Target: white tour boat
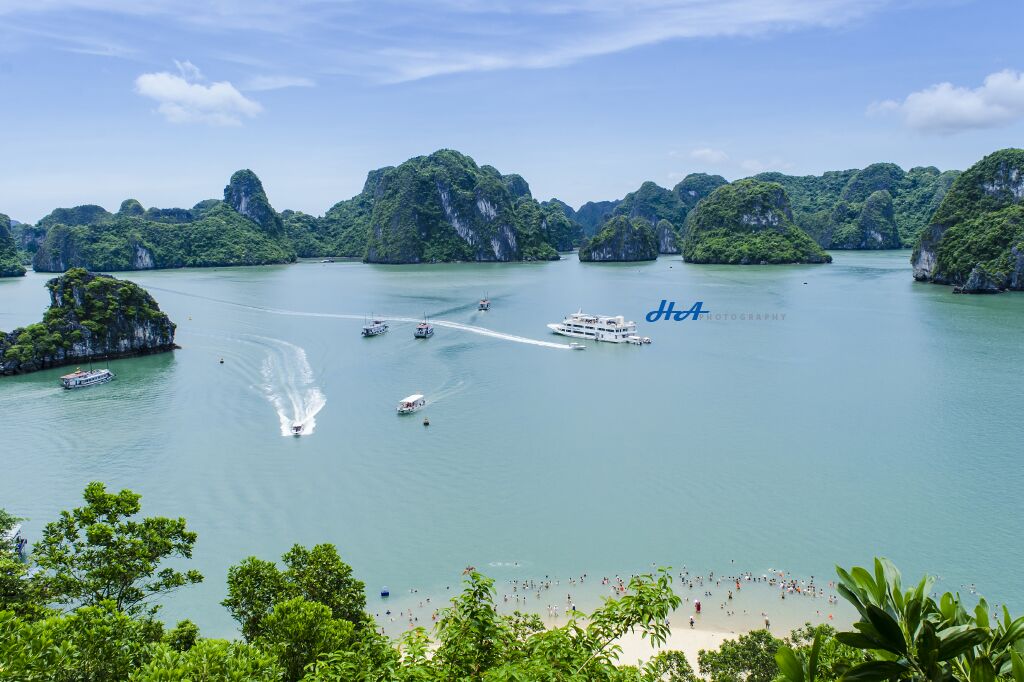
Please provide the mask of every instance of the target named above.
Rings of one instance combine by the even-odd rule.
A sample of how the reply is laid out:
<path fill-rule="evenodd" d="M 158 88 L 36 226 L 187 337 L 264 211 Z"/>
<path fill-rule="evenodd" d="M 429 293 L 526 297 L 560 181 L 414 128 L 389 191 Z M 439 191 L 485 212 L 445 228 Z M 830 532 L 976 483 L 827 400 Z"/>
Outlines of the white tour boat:
<path fill-rule="evenodd" d="M 479 301 L 478 308 L 479 311 L 488 311 L 490 307 L 490 301 L 487 297 Z"/>
<path fill-rule="evenodd" d="M 73 373 L 62 376 L 61 379 L 62 384 L 65 389 L 70 389 L 86 387 L 109 382 L 114 378 L 114 374 L 108 369 L 100 369 L 84 371 L 77 369 Z"/>
<path fill-rule="evenodd" d="M 386 321 L 381 319 L 374 319 L 371 323 L 363 326 L 361 333 L 363 337 L 370 337 L 380 335 L 385 333 L 388 331 L 389 327 Z"/>
<path fill-rule="evenodd" d="M 407 414 L 412 413 L 425 406 L 425 399 L 423 395 L 419 394 L 413 394 L 403 399 L 398 403 L 397 410 L 398 414 Z"/>
<path fill-rule="evenodd" d="M 616 343 L 633 343 L 632 338 L 642 339 L 646 337 L 638 337 L 636 325 L 634 321 L 626 321 L 623 316 L 604 316 L 579 312 L 568 315 L 561 323 L 553 323 L 546 325 L 555 333 L 571 337 L 590 339 L 597 341 Z"/>

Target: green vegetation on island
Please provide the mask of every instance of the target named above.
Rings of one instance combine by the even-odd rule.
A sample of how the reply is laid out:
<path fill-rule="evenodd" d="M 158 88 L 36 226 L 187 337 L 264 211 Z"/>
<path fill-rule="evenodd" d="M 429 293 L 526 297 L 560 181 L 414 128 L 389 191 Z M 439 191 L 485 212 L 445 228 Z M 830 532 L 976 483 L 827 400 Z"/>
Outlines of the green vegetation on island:
<path fill-rule="evenodd" d="M 911 259 L 915 279 L 953 285 L 968 293 L 994 293 L 1008 289 L 1024 291 L 1024 149 L 1008 148 L 991 154 L 972 166 L 957 178 L 932 218 L 929 226 L 921 235 Z"/>
<path fill-rule="evenodd" d="M 22 264 L 14 238 L 11 231 L 11 222 L 8 216 L 0 213 L 0 277 L 12 277 L 25 275 L 26 270 Z"/>
<path fill-rule="evenodd" d="M 373 185 L 372 196 L 362 195 L 351 200 L 356 205 L 342 209 L 354 224 L 342 226 L 344 230 L 360 230 L 366 237 L 365 261 L 379 263 L 407 263 L 465 261 L 510 261 L 551 260 L 559 258 L 556 249 L 548 240 L 542 215 L 559 213 L 554 209 L 544 212 L 530 195 L 528 185 L 518 176 L 503 176 L 491 166 L 479 166 L 469 157 L 452 150 L 442 150 L 427 156 L 415 157 L 393 168 L 382 169 L 369 177 L 366 185 Z"/>
<path fill-rule="evenodd" d="M 0 374 L 23 373 L 51 367 L 85 362 L 96 359 L 106 359 L 166 351 L 174 348 L 175 326 L 150 295 L 136 284 L 106 275 L 96 275 L 76 267 L 47 282 L 51 303 L 41 322 L 6 333 L 0 331 Z"/>
<path fill-rule="evenodd" d="M 746 179 L 718 187 L 688 214 L 683 245 L 683 257 L 686 262 L 734 264 L 826 263 L 832 260 L 812 238 L 795 224 L 786 191 L 780 184 L 752 179 Z"/>
<path fill-rule="evenodd" d="M 889 249 L 911 246 L 929 220 L 959 171 L 941 172 L 933 167 L 916 167 L 907 172 L 893 163 L 875 163 L 861 170 L 829 171 L 820 176 L 792 176 L 774 172 L 758 174 L 755 179 L 779 183 L 785 188 L 790 199 L 795 223 L 814 238 L 825 249 Z M 887 192 L 892 205 L 892 219 L 879 214 L 880 205 L 886 200 L 877 192 Z"/>
<path fill-rule="evenodd" d="M 658 256 L 658 237 L 649 222 L 642 218 L 629 218 L 619 215 L 613 217 L 603 224 L 601 231 L 591 239 L 585 239 L 579 250 L 578 257 L 582 262 L 615 262 L 655 260 Z"/>
<path fill-rule="evenodd" d="M 1006 608 L 995 614 L 983 598 L 973 607 L 951 592 L 936 596 L 931 577 L 906 590 L 893 563 L 876 558 L 873 569 L 838 569 L 838 592 L 855 607 L 859 618 L 850 632 L 838 632 L 828 625 L 806 626 L 780 639 L 767 630 L 756 630 L 724 642 L 717 650 L 700 650 L 696 671 L 681 651 L 663 650 L 643 664 L 622 663 L 616 639 L 636 631 L 654 645 L 665 644 L 670 633 L 668 616 L 681 605 L 669 569 L 632 577 L 623 595 L 607 600 L 591 614 L 575 614 L 565 626 L 548 628 L 536 614 L 499 614 L 493 581 L 470 568 L 465 571 L 463 587 L 439 613 L 433 628 L 414 627 L 394 642 L 382 634 L 366 608 L 365 588 L 331 544 L 292 547 L 278 563 L 252 556 L 229 568 L 224 606 L 239 625 L 241 640 L 206 638 L 190 619 L 169 628 L 159 619 L 160 605 L 173 591 L 205 580 L 199 572 L 185 567 L 198 538 L 183 518 L 141 517 L 140 496 L 126 489 L 114 494 L 97 481 L 86 486 L 83 504 L 46 525 L 26 562 L 11 541 L 0 547 L 0 680 L 104 682 L 216 681 L 503 682 L 546 680 L 568 682 L 878 682 L 887 681 L 1024 682 L 1024 618 L 1013 619 Z M 0 508 L 0 539 L 20 520 Z"/>
<path fill-rule="evenodd" d="M 91 270 L 117 271 L 164 268 L 266 264 L 292 262 L 296 257 L 279 218 L 270 206 L 259 180 L 250 170 L 236 172 L 224 191 L 224 201 L 208 200 L 198 203 L 191 209 L 145 209 L 134 199 L 125 200 L 115 215 L 98 206 L 81 206 L 70 209 L 58 209 L 39 221 L 38 226 L 46 229 L 45 238 L 37 246 L 33 259 L 33 269 L 43 272 L 62 272 L 70 268 L 81 267 Z"/>

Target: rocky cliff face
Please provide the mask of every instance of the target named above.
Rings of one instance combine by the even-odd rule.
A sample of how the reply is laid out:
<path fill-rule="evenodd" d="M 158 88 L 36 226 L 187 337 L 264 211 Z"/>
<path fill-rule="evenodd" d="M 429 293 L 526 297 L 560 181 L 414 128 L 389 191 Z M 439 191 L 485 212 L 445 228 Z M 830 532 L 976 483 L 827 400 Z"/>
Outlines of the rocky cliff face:
<path fill-rule="evenodd" d="M 962 174 L 954 181 L 928 226 L 922 233 L 911 259 L 914 279 L 943 284 L 952 284 L 965 293 L 992 293 L 1008 289 L 1024 290 L 1024 149 L 1004 149 L 987 156 Z"/>
<path fill-rule="evenodd" d="M 843 199 L 833 211 L 831 219 L 831 248 L 867 250 L 880 249 L 895 249 L 900 247 L 901 243 L 892 197 L 888 190 L 875 190 L 860 206 L 856 208 Z"/>
<path fill-rule="evenodd" d="M 584 242 L 579 251 L 579 259 L 584 262 L 615 262 L 655 260 L 658 255 L 658 239 L 649 222 L 641 218 L 630 219 L 625 216 L 614 216 L 606 222 L 599 233 L 593 238 Z"/>
<path fill-rule="evenodd" d="M 174 348 L 175 326 L 160 309 L 155 300 L 143 289 L 135 284 L 105 275 L 96 275 L 81 269 L 72 269 L 62 276 L 48 281 L 51 304 L 42 322 L 5 334 L 0 331 L 0 374 L 24 373 L 55 366 L 84 363 L 91 361 L 168 351 Z"/>
<path fill-rule="evenodd" d="M 11 222 L 8 216 L 4 214 L 0 214 L 0 277 L 7 277 L 22 276 L 27 272 L 21 264 L 16 244 L 11 232 Z"/>
<path fill-rule="evenodd" d="M 224 202 L 240 214 L 250 219 L 267 232 L 275 235 L 281 233 L 283 229 L 281 219 L 271 206 L 261 182 L 254 172 L 248 169 L 243 169 L 233 174 L 224 190 Z"/>
<path fill-rule="evenodd" d="M 667 220 L 661 219 L 655 226 L 655 232 L 658 243 L 658 254 L 681 254 L 679 234 L 675 226 Z"/>
<path fill-rule="evenodd" d="M 779 183 L 748 179 L 719 187 L 688 215 L 683 248 L 684 260 L 697 263 L 751 264 L 798 263 L 830 263 L 832 258 L 820 248 L 811 237 L 793 223 L 793 215 L 786 191 Z"/>
<path fill-rule="evenodd" d="M 543 225 L 528 218 L 540 207 L 529 195 L 529 188 L 521 178 L 502 175 L 491 166 L 479 166 L 470 158 L 452 150 L 442 150 L 428 156 L 411 159 L 395 168 L 385 169 L 376 176 L 371 196 L 362 197 L 352 209 L 352 220 L 367 222 L 366 262 L 390 264 L 456 261 L 505 261 L 558 259 L 557 252 L 545 238 Z"/>

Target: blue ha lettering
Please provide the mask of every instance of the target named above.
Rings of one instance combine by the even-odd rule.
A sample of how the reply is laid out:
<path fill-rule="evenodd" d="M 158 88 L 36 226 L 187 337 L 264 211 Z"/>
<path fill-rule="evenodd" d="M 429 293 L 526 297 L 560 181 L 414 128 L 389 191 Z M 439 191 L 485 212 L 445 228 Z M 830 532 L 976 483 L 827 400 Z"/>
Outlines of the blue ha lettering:
<path fill-rule="evenodd" d="M 675 310 L 675 301 L 668 301 L 664 299 L 660 303 L 658 309 L 650 311 L 645 318 L 647 322 L 656 322 L 660 320 L 670 321 L 683 321 L 689 319 L 696 321 L 701 314 L 710 314 L 710 310 L 703 310 L 703 301 L 697 301 L 687 310 Z"/>

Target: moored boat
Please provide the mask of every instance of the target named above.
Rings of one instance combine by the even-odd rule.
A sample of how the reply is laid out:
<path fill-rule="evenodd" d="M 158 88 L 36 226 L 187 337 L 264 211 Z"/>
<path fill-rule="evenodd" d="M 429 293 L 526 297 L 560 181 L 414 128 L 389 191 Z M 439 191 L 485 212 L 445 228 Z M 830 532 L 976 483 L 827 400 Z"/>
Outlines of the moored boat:
<path fill-rule="evenodd" d="M 425 399 L 423 395 L 419 394 L 413 394 L 399 401 L 397 408 L 397 412 L 400 414 L 407 414 L 412 413 L 425 406 Z"/>
<path fill-rule="evenodd" d="M 379 319 L 374 319 L 371 323 L 367 324 L 362 327 L 361 335 L 364 337 L 370 337 L 380 335 L 386 333 L 390 327 L 385 320 Z"/>
<path fill-rule="evenodd" d="M 100 369 L 84 371 L 80 369 L 76 369 L 76 371 L 61 377 L 61 383 L 65 389 L 81 388 L 104 383 L 111 381 L 115 375 L 108 369 Z"/>

